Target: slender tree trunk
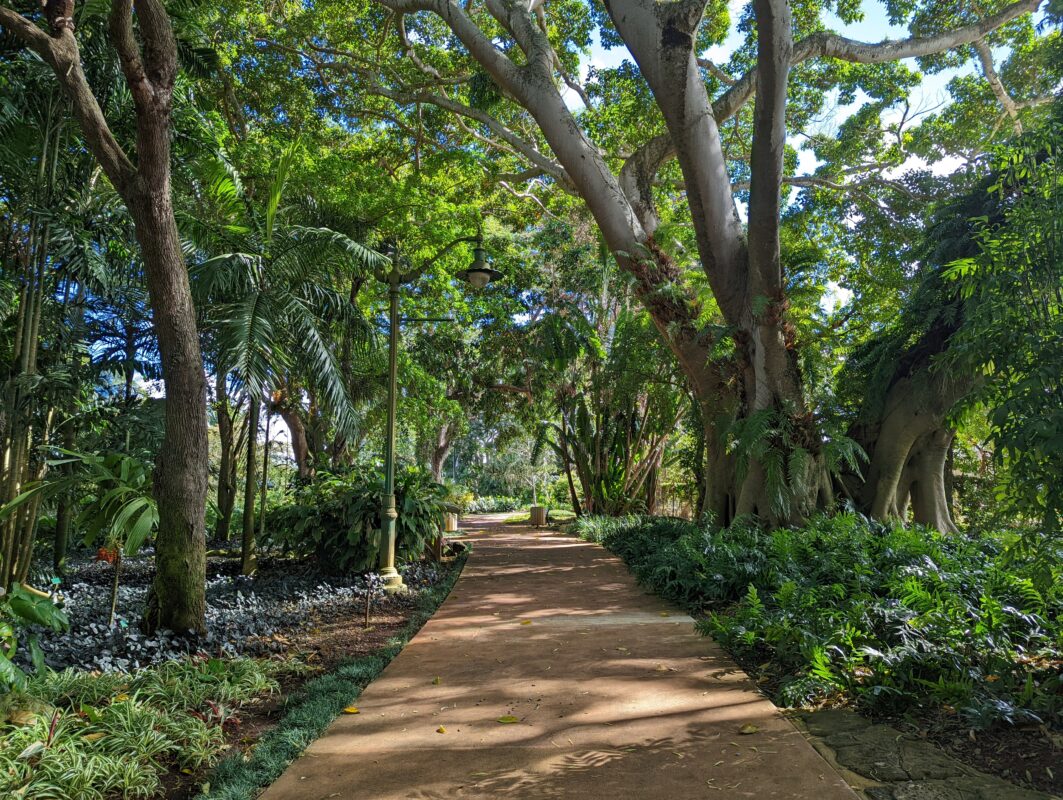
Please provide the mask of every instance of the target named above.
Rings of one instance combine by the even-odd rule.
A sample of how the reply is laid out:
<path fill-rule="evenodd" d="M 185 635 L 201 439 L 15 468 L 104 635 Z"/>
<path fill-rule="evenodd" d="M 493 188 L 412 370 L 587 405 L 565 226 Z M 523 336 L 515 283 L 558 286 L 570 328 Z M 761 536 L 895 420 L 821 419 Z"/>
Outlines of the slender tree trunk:
<path fill-rule="evenodd" d="M 266 409 L 265 436 L 263 446 L 262 469 L 260 495 L 258 527 L 259 541 L 263 538 L 266 521 L 269 469 L 270 441 L 270 429 L 271 415 L 269 406 L 267 404 Z"/>
<path fill-rule="evenodd" d="M 562 411 L 561 418 L 561 432 L 560 443 L 564 468 L 568 485 L 573 510 L 577 518 L 583 516 L 583 512 L 573 478 L 572 469 L 572 462 L 569 448 L 566 417 Z"/>
<path fill-rule="evenodd" d="M 73 498 L 70 492 L 64 491 L 59 498 L 57 504 L 53 559 L 53 564 L 56 574 L 60 576 L 64 575 L 66 570 L 66 564 L 73 514 Z M 76 445 L 76 426 L 72 420 L 68 420 L 65 424 L 63 430 L 63 447 L 68 450 L 73 450 Z M 61 468 L 64 475 L 71 475 L 73 468 L 73 464 L 64 464 Z"/>
<path fill-rule="evenodd" d="M 216 392 L 216 415 L 219 432 L 220 446 L 220 458 L 217 497 L 218 516 L 215 535 L 218 540 L 229 541 L 232 515 L 235 503 L 236 489 L 236 465 L 237 457 L 232 412 L 227 383 L 227 370 L 219 366 L 215 380 Z"/>
<path fill-rule="evenodd" d="M 255 551 L 255 524 L 256 466 L 257 437 L 260 413 L 260 399 L 252 396 L 249 401 L 245 484 L 244 488 L 241 551 L 241 575 L 251 575 L 256 568 Z"/>
<path fill-rule="evenodd" d="M 655 463 L 648 469 L 645 482 L 645 494 L 646 514 L 657 514 L 659 464 Z"/>

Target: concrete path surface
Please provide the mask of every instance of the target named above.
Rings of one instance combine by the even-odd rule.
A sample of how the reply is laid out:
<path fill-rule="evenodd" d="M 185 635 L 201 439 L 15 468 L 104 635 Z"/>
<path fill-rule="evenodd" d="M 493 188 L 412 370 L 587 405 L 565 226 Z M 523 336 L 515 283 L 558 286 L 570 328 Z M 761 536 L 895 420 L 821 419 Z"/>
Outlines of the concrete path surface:
<path fill-rule="evenodd" d="M 811 798 L 815 800 L 851 800 L 856 796 L 788 720 L 754 689 L 748 678 L 713 642 L 694 633 L 693 619 L 639 588 L 622 563 L 603 548 L 552 532 L 504 526 L 493 516 L 471 534 L 474 550 L 454 590 L 437 613 L 357 701 L 360 714 L 341 716 L 263 796 L 268 800 L 323 800 L 327 798 L 427 800 L 462 798 L 663 798 L 679 800 L 698 798 Z"/>

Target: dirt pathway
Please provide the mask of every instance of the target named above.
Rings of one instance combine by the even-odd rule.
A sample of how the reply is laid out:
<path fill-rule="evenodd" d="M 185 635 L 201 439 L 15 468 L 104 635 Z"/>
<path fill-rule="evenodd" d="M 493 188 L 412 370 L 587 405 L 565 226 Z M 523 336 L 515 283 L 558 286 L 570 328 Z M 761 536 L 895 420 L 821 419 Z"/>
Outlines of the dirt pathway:
<path fill-rule="evenodd" d="M 442 608 L 358 700 L 359 714 L 342 716 L 264 795 L 267 800 L 500 798 L 670 798 L 813 798 L 817 800 L 851 800 L 856 796 L 788 720 L 754 689 L 745 675 L 714 643 L 693 633 L 691 617 L 640 590 L 620 561 L 598 546 L 550 532 L 499 524 L 506 514 L 465 523 L 475 547 L 460 580 Z"/>

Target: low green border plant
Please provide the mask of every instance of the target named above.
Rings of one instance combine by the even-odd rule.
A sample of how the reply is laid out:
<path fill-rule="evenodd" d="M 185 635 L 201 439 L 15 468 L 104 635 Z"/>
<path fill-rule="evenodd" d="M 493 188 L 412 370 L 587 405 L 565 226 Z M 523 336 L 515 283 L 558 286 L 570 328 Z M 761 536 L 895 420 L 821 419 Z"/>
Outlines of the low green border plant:
<path fill-rule="evenodd" d="M 708 523 L 647 516 L 581 518 L 570 529 L 579 536 L 602 544 L 622 558 L 639 582 L 665 598 L 703 616 L 697 629 L 716 638 L 742 665 L 751 666 L 774 686 L 776 700 L 787 706 L 814 705 L 828 698 L 845 697 L 874 712 L 897 713 L 922 705 L 957 714 L 975 728 L 1000 723 L 1061 725 L 1063 678 L 1059 671 L 1063 634 L 1063 559 L 1055 551 L 1047 577 L 1036 561 L 1007 555 L 1008 533 L 948 534 L 917 526 L 884 525 L 852 513 L 812 517 L 801 529 L 766 530 L 747 520 L 722 530 Z"/>
<path fill-rule="evenodd" d="M 345 662 L 329 673 L 310 680 L 287 703 L 284 715 L 277 726 L 265 734 L 253 749 L 249 758 L 235 754 L 224 760 L 216 767 L 200 797 L 212 800 L 241 800 L 254 797 L 260 789 L 275 781 L 289 764 L 302 753 L 309 744 L 322 735 L 329 725 L 396 656 L 445 600 L 460 575 L 468 553 L 459 556 L 445 581 L 425 591 L 416 610 L 403 629 L 380 650 Z"/>

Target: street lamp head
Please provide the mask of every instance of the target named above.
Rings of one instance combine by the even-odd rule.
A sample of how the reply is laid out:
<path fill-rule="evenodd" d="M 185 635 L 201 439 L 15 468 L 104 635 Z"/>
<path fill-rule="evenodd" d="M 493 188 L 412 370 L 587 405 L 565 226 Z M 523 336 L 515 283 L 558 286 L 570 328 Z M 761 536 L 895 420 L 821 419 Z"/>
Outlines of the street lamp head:
<path fill-rule="evenodd" d="M 474 248 L 474 259 L 472 264 L 465 270 L 459 272 L 457 276 L 465 280 L 477 289 L 482 289 L 491 282 L 501 277 L 501 273 L 491 268 L 486 257 L 486 252 L 480 241 Z"/>

